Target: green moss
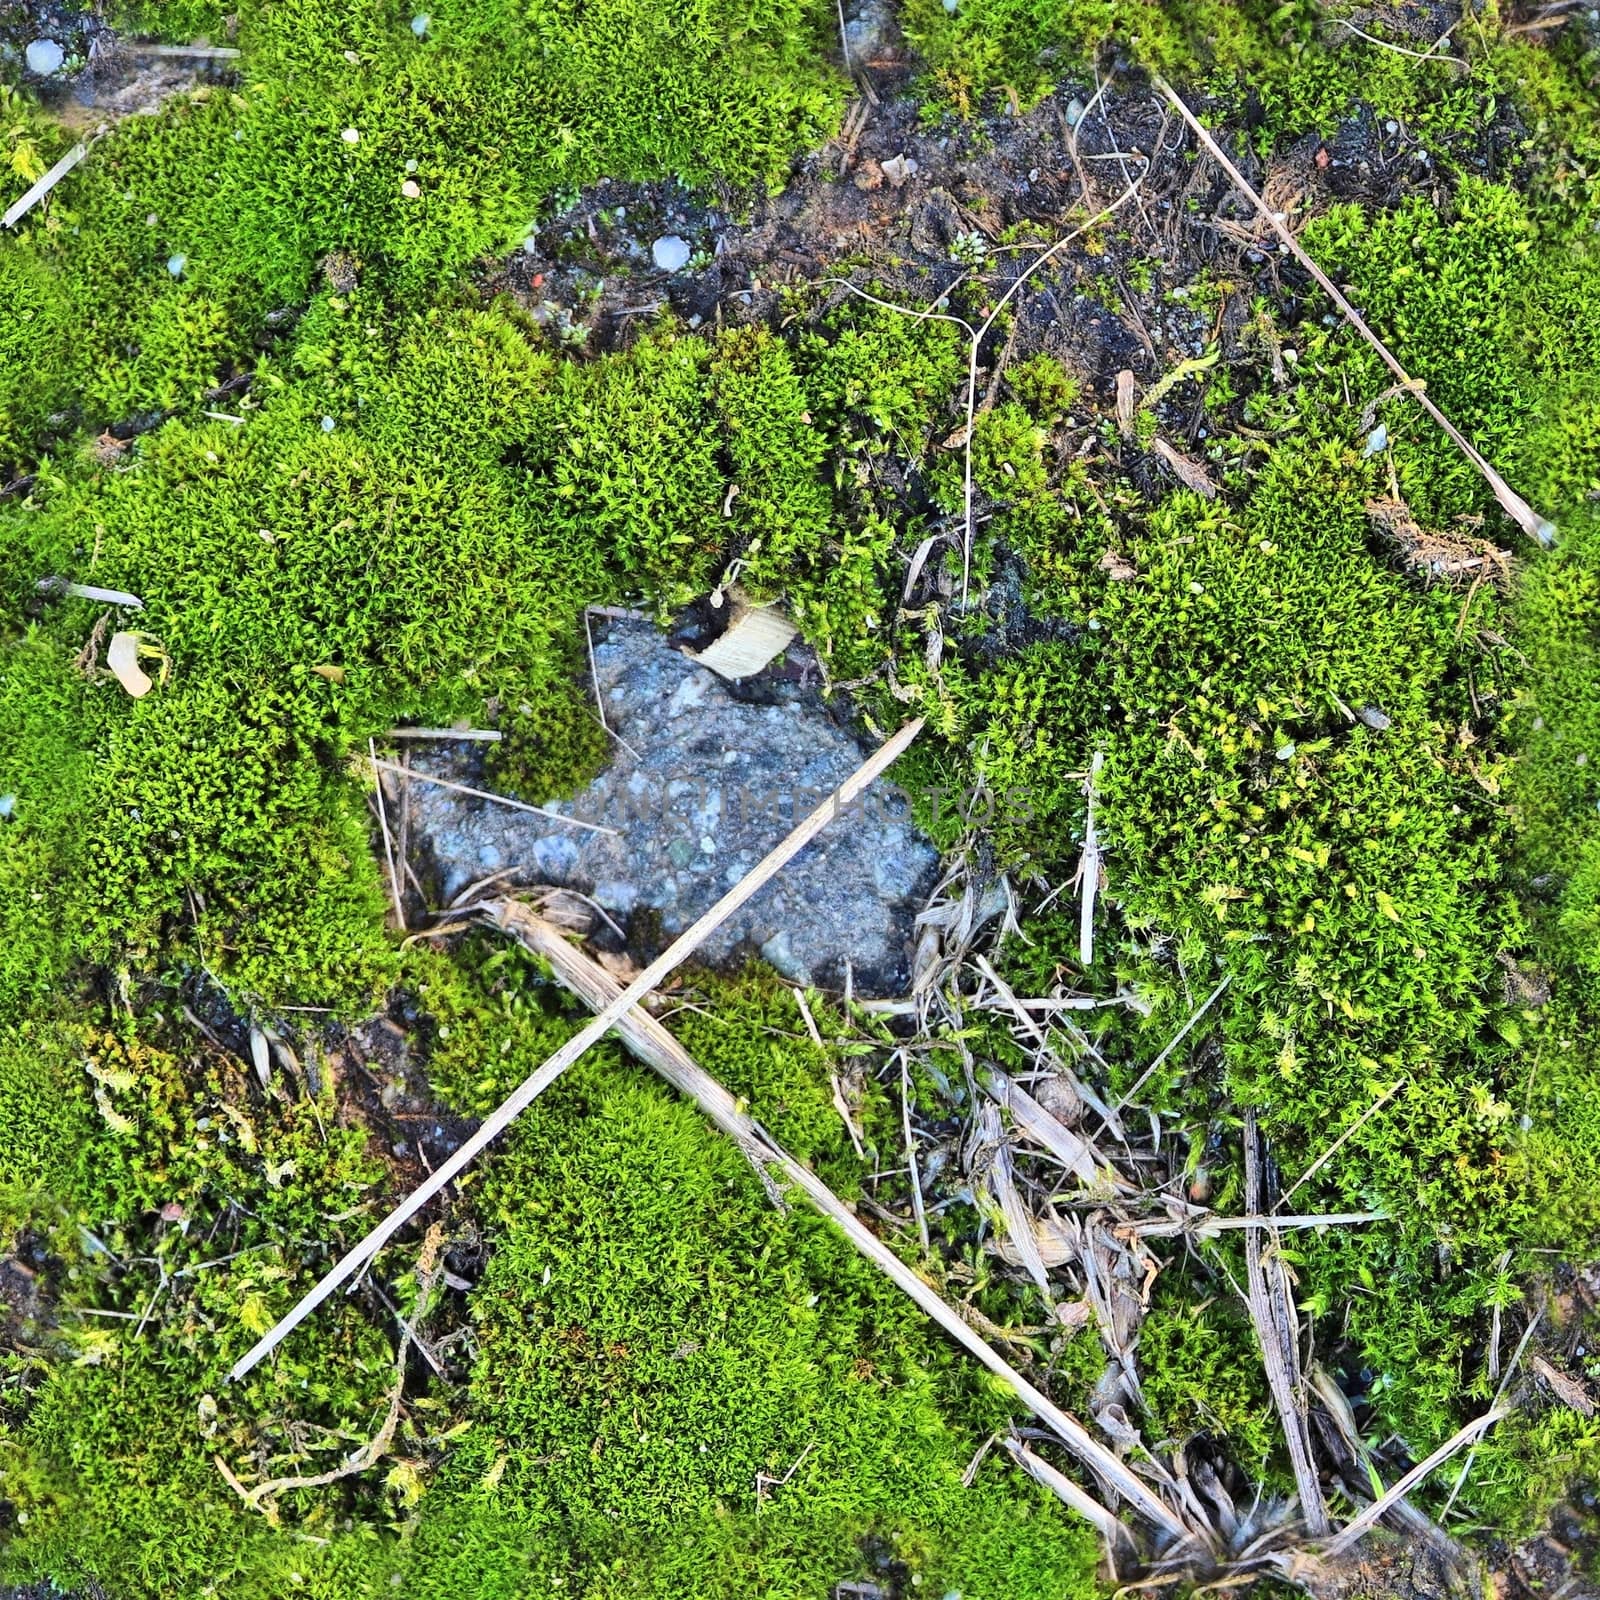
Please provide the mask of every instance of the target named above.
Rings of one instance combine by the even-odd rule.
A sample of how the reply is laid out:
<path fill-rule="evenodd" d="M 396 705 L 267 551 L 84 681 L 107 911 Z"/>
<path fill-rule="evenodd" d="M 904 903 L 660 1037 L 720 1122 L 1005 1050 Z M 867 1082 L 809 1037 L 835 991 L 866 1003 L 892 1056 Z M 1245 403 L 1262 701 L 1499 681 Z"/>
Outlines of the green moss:
<path fill-rule="evenodd" d="M 902 1562 L 929 1584 L 980 1595 L 1089 1593 L 1092 1544 L 1005 1472 L 986 1475 L 975 1494 L 960 1490 L 959 1474 L 980 1437 L 951 1416 L 994 1417 L 994 1395 L 959 1398 L 967 1380 L 883 1281 L 857 1261 L 827 1225 L 801 1209 L 781 1219 L 735 1150 L 635 1068 L 582 1065 L 523 1121 L 480 1199 L 497 1244 L 475 1304 L 480 1363 L 474 1385 L 475 1433 L 427 1509 L 422 1538 L 436 1516 L 452 1538 L 495 1539 L 498 1561 L 597 1596 L 673 1593 L 823 1596 L 842 1578 L 872 1576 L 874 1557 Z M 728 1052 L 709 1023 L 695 1041 L 703 1062 L 722 1074 Z M 732 1043 L 736 1060 L 751 1061 L 748 1027 Z M 798 1084 L 785 1090 L 792 1125 Z"/>

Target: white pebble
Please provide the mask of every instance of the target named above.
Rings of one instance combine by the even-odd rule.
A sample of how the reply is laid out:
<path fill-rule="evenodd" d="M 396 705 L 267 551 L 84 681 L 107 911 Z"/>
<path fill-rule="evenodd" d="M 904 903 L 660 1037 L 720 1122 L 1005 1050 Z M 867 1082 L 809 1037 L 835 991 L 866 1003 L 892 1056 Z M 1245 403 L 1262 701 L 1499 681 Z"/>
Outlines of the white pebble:
<path fill-rule="evenodd" d="M 332 416 L 324 415 L 321 420 L 321 428 L 324 433 L 330 433 L 334 431 L 336 426 L 335 420 Z"/>
<path fill-rule="evenodd" d="M 652 246 L 652 258 L 657 268 L 663 272 L 676 273 L 688 265 L 692 252 L 688 242 L 676 235 L 667 235 L 656 239 Z"/>
<path fill-rule="evenodd" d="M 346 144 L 354 146 L 360 142 L 360 131 L 352 127 L 344 130 L 341 135 L 341 138 Z"/>
<path fill-rule="evenodd" d="M 172 277 L 176 278 L 182 276 L 187 264 L 187 257 L 181 253 L 176 253 L 169 258 L 166 264 L 167 270 Z"/>
<path fill-rule="evenodd" d="M 410 28 L 414 35 L 419 39 L 425 37 L 429 30 L 431 19 L 427 14 L 418 14 L 411 19 Z"/>

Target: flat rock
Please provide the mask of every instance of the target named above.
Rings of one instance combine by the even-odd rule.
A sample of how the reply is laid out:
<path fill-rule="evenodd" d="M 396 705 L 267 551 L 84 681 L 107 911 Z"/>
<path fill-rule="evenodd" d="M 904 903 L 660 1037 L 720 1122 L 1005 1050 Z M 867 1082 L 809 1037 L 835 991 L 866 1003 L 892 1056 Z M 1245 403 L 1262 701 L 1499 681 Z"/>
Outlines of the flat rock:
<path fill-rule="evenodd" d="M 865 750 L 806 687 L 765 677 L 752 699 L 675 649 L 649 624 L 614 621 L 595 647 L 596 676 L 610 726 L 638 755 L 618 746 L 615 763 L 573 800 L 550 809 L 618 830 L 615 836 L 586 831 L 426 785 L 412 786 L 411 829 L 430 852 L 446 897 L 491 872 L 514 867 L 516 882 L 560 884 L 592 895 L 628 932 L 641 954 L 651 955 L 704 912 L 864 760 Z M 936 874 L 938 854 L 912 824 L 906 799 L 881 780 L 864 800 L 846 812 L 702 946 L 701 960 L 726 965 L 758 952 L 791 981 L 841 986 L 847 961 L 860 992 L 899 993 L 908 979 L 915 916 Z M 441 749 L 422 753 L 418 768 L 471 783 L 474 751 Z"/>

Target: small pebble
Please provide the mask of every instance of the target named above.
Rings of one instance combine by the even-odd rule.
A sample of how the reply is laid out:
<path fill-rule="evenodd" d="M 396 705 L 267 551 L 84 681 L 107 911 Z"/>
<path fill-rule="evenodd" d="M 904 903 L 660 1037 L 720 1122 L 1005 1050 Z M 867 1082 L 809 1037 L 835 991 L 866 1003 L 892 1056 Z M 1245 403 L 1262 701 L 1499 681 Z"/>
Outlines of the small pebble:
<path fill-rule="evenodd" d="M 406 161 L 404 170 L 409 174 L 415 174 L 419 169 L 419 163 L 415 158 L 411 158 Z"/>
<path fill-rule="evenodd" d="M 167 270 L 172 277 L 177 278 L 183 274 L 187 264 L 187 257 L 181 253 L 174 253 L 168 260 L 166 264 Z"/>
<path fill-rule="evenodd" d="M 412 179 L 407 178 L 401 185 L 401 193 L 408 198 L 418 198 L 421 193 L 420 186 Z"/>
<path fill-rule="evenodd" d="M 1069 127 L 1076 127 L 1085 114 L 1086 108 L 1083 102 L 1077 97 L 1073 97 L 1069 102 L 1064 113 L 1065 119 Z"/>
<path fill-rule="evenodd" d="M 1392 135 L 1398 133 L 1399 129 L 1399 124 L 1395 119 L 1390 119 L 1385 122 L 1385 131 Z"/>
<path fill-rule="evenodd" d="M 1366 706 L 1357 713 L 1359 720 L 1368 727 L 1376 731 L 1386 731 L 1391 725 L 1391 719 L 1375 706 Z"/>
<path fill-rule="evenodd" d="M 429 30 L 431 19 L 427 14 L 418 14 L 411 19 L 410 26 L 412 33 L 419 39 L 425 37 Z"/>
<path fill-rule="evenodd" d="M 334 431 L 336 426 L 335 420 L 332 416 L 324 415 L 321 420 L 321 428 L 324 433 L 330 433 Z"/>
<path fill-rule="evenodd" d="M 1388 439 L 1386 425 L 1380 423 L 1368 436 L 1363 452 L 1364 457 L 1369 458 L 1380 453 L 1387 447 Z"/>
<path fill-rule="evenodd" d="M 340 137 L 346 144 L 354 146 L 360 142 L 360 131 L 352 127 L 344 129 Z"/>
<path fill-rule="evenodd" d="M 36 39 L 26 46 L 25 55 L 27 70 L 39 76 L 50 76 L 59 71 L 65 61 L 65 53 L 61 45 L 52 39 Z"/>
<path fill-rule="evenodd" d="M 13 815 L 17 796 L 11 792 L 0 796 L 0 819 L 8 819 Z"/>
<path fill-rule="evenodd" d="M 692 252 L 688 243 L 678 235 L 667 235 L 656 239 L 652 246 L 652 258 L 657 268 L 663 272 L 676 273 L 688 265 Z"/>
<path fill-rule="evenodd" d="M 1296 746 L 1292 743 L 1287 743 L 1277 749 L 1275 753 L 1276 759 L 1282 762 L 1292 760 L 1296 752 Z"/>

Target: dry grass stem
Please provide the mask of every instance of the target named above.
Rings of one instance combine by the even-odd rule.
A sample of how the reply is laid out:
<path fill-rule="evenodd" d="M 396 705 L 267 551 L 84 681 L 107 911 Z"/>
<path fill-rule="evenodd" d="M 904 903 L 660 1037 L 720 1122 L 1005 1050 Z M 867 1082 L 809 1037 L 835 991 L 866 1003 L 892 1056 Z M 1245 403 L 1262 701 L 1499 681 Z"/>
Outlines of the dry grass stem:
<path fill-rule="evenodd" d="M 374 756 L 372 764 L 379 769 L 399 774 L 410 780 L 425 783 L 484 800 L 506 807 L 542 816 L 553 822 L 592 832 L 620 837 L 617 830 L 535 805 L 492 793 L 383 760 Z"/>
<path fill-rule="evenodd" d="M 602 1007 L 596 1020 L 613 1015 L 629 1018 L 626 1030 L 618 1026 L 625 1043 L 681 1093 L 692 1099 L 712 1123 L 806 1196 L 814 1206 L 842 1230 L 849 1242 L 951 1337 L 1012 1389 L 1036 1418 L 1055 1433 L 1065 1447 L 1125 1499 L 1139 1515 L 1172 1537 L 1189 1537 L 1187 1523 L 1116 1456 L 1002 1358 L 944 1298 L 881 1242 L 813 1172 L 781 1149 L 721 1084 L 701 1067 L 657 1020 L 638 1007 L 637 983 L 623 991 L 606 971 L 570 945 L 559 975 L 584 971 L 584 1004 Z M 549 950 L 549 935 L 531 930 L 536 917 L 518 902 L 497 901 L 480 909 L 517 938 L 534 937 L 540 949 Z M 1112 1513 L 1079 1489 L 1082 1503 L 1075 1508 L 1101 1526 Z"/>
<path fill-rule="evenodd" d="M 1301 246 L 1291 231 L 1242 175 L 1209 132 L 1164 79 L 1156 75 L 1154 83 L 1224 173 L 1333 302 L 1338 311 L 1417 400 L 1486 481 L 1501 507 L 1529 537 L 1546 546 L 1554 541 L 1555 525 L 1537 514 L 1431 400 L 1422 383 L 1413 378 L 1336 285 Z"/>

